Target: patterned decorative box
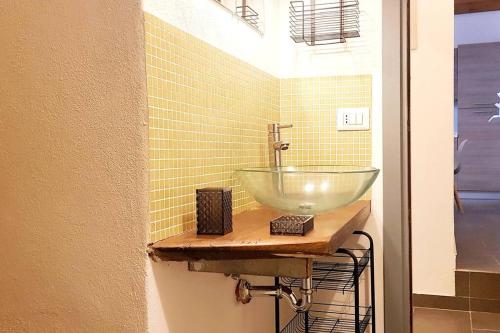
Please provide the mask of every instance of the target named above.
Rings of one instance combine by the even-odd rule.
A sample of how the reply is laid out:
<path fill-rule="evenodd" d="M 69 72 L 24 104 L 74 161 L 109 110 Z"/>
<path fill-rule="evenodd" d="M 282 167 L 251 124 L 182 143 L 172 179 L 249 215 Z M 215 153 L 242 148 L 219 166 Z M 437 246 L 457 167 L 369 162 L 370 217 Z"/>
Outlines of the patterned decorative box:
<path fill-rule="evenodd" d="M 197 234 L 224 235 L 231 232 L 232 232 L 232 193 L 230 188 L 204 188 L 196 190 L 197 231 Z"/>
<path fill-rule="evenodd" d="M 298 235 L 303 236 L 307 234 L 308 232 L 314 228 L 314 215 L 286 215 L 278 218 L 270 222 L 270 233 L 273 235 Z"/>

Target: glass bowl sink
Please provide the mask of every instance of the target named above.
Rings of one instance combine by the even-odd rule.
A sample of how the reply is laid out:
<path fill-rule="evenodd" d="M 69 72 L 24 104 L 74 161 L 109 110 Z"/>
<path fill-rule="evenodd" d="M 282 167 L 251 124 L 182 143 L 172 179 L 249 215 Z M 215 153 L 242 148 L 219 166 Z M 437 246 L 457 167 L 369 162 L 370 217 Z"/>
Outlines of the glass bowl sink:
<path fill-rule="evenodd" d="M 315 214 L 328 211 L 345 206 L 357 200 L 371 187 L 379 172 L 378 168 L 368 167 L 332 165 L 328 166 L 308 166 L 264 168 L 248 168 L 235 171 L 245 189 L 261 204 L 282 211 L 294 214 Z"/>

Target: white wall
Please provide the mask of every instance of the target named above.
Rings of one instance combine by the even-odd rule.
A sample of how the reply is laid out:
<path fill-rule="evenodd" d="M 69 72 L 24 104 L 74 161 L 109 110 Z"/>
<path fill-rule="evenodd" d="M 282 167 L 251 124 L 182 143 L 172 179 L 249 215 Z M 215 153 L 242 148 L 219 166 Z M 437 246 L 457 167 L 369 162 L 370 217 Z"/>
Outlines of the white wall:
<path fill-rule="evenodd" d="M 260 69 L 277 76 L 277 65 L 275 37 L 276 31 L 273 27 L 274 23 L 273 18 L 277 5 L 277 1 L 265 1 L 263 13 L 264 18 L 263 25 L 265 33 L 260 34 L 250 27 L 238 17 L 230 14 L 224 7 L 212 0 L 197 1 L 193 0 L 143 0 L 143 7 L 145 11 L 186 32 Z"/>
<path fill-rule="evenodd" d="M 279 46 L 279 77 L 285 78 L 296 77 L 321 76 L 367 74 L 372 74 L 380 70 L 381 66 L 380 56 L 381 52 L 381 1 L 360 0 L 360 38 L 347 39 L 347 43 L 311 47 L 301 43 L 296 43 L 289 37 L 289 1 L 279 1 L 280 7 L 275 27 L 279 34 L 279 38 L 275 41 Z"/>
<path fill-rule="evenodd" d="M 233 279 L 222 274 L 191 272 L 187 271 L 187 263 L 161 262 L 155 263 L 151 261 L 147 268 L 147 277 L 148 321 L 149 333 L 181 333 L 185 332 L 230 333 L 236 332 L 241 333 L 274 333 L 274 300 L 270 298 L 258 298 L 245 305 L 236 302 L 234 291 L 236 283 Z M 273 278 L 259 277 L 249 277 L 250 282 L 258 284 L 274 284 Z"/>
<path fill-rule="evenodd" d="M 234 56 L 280 78 L 319 76 L 373 74 L 372 132 L 373 166 L 382 167 L 382 129 L 381 20 L 381 12 L 382 0 L 360 0 L 361 20 L 361 38 L 349 40 L 346 44 L 321 47 L 310 47 L 295 43 L 290 39 L 288 29 L 288 0 L 265 1 L 265 34 L 261 36 L 238 20 L 233 18 L 223 9 L 212 1 L 178 0 L 161 1 L 157 0 L 144 0 L 144 10 Z M 151 332 L 177 332 L 181 327 L 195 329 L 200 320 L 196 319 L 183 326 L 177 314 L 182 314 L 182 308 L 187 307 L 201 318 L 205 318 L 216 310 L 232 314 L 237 320 L 231 320 L 224 326 L 212 317 L 207 319 L 204 326 L 206 330 L 215 329 L 219 332 L 233 332 L 237 328 L 239 332 L 273 332 L 273 300 L 257 300 L 259 306 L 253 305 L 240 306 L 234 303 L 233 296 L 234 282 L 218 274 L 187 273 L 185 265 L 177 264 L 153 263 L 149 270 L 148 283 L 149 321 Z M 383 260 L 382 242 L 383 225 L 382 171 L 373 188 L 372 201 L 372 214 L 364 228 L 375 237 L 377 262 L 377 328 L 381 333 L 383 329 Z M 255 318 L 241 326 L 243 318 Z M 216 301 L 217 307 L 212 307 L 208 300 Z M 168 302 L 182 304 L 177 308 Z M 187 291 L 183 295 L 179 291 Z M 179 286 L 178 290 L 172 286 Z"/>
<path fill-rule="evenodd" d="M 491 11 L 489 12 L 473 13 L 467 14 L 455 15 L 455 47 L 462 44 L 474 44 L 479 43 L 500 42 L 500 11 Z"/>
<path fill-rule="evenodd" d="M 419 0 L 416 6 L 416 33 L 410 37 L 416 39 L 416 49 L 411 51 L 411 132 L 412 228 L 413 266 L 413 292 L 421 294 L 446 295 L 454 295 L 455 246 L 454 242 L 453 177 L 453 33 L 454 6 L 453 0 Z"/>

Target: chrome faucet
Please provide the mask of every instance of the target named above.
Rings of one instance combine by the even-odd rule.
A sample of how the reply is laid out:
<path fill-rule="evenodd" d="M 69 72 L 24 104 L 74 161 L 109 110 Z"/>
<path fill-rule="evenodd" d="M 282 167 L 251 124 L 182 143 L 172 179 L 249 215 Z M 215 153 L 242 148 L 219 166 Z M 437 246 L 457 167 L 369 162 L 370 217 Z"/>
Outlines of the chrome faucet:
<path fill-rule="evenodd" d="M 286 128 L 291 128 L 294 126 L 291 124 L 282 125 L 278 123 L 274 123 L 272 124 L 268 124 L 268 135 L 269 151 L 269 155 L 270 167 L 278 167 L 282 166 L 281 152 L 289 149 L 290 143 L 282 140 L 281 138 L 281 134 L 280 130 Z"/>

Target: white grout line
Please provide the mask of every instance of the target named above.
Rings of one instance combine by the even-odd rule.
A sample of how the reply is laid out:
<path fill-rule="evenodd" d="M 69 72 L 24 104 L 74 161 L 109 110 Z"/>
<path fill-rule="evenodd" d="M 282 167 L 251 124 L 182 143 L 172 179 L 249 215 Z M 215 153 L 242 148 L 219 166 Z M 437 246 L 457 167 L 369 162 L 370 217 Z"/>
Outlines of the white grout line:
<path fill-rule="evenodd" d="M 427 309 L 439 311 L 443 311 L 460 312 L 471 312 L 469 311 L 460 310 L 450 309 L 442 309 L 438 308 L 422 307 L 415 306 L 412 308 L 417 309 L 417 308 L 420 309 Z"/>
<path fill-rule="evenodd" d="M 472 315 L 471 311 L 469 311 L 469 315 L 470 327 L 470 332 L 472 333 L 473 331 L 472 319 Z"/>

